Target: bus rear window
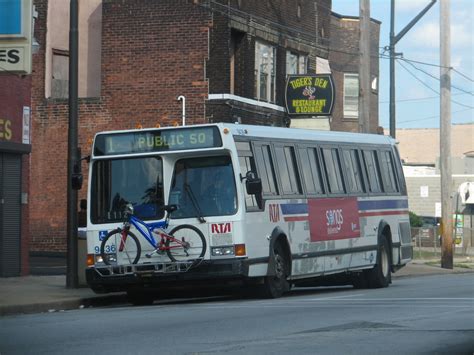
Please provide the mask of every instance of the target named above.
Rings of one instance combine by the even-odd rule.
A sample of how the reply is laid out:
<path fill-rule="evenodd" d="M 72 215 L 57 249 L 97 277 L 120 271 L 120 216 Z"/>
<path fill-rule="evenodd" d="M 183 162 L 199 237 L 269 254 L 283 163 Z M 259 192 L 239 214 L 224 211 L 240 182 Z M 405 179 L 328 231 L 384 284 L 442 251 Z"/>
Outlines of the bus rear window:
<path fill-rule="evenodd" d="M 93 166 L 91 187 L 91 217 L 92 223 L 107 223 L 121 221 L 124 219 L 124 208 L 126 204 L 131 203 L 134 207 L 135 215 L 142 219 L 159 219 L 163 217 L 163 185 L 162 160 L 157 157 L 142 157 L 138 158 L 103 160 L 96 161 Z"/>

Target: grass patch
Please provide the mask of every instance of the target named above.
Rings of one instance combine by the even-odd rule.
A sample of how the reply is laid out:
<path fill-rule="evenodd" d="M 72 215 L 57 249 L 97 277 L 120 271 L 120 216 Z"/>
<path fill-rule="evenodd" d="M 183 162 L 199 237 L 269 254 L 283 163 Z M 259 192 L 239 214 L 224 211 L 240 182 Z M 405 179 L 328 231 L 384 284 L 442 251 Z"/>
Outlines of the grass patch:
<path fill-rule="evenodd" d="M 453 263 L 453 267 L 455 268 L 474 269 L 474 263 L 471 261 L 468 261 L 464 262 L 457 262 Z M 440 261 L 431 260 L 433 261 L 428 261 L 424 264 L 427 265 L 432 266 L 441 267 L 441 265 Z"/>
<path fill-rule="evenodd" d="M 422 250 L 418 250 L 414 249 L 413 252 L 413 259 L 417 260 L 418 259 L 424 260 L 439 259 L 441 258 L 441 251 L 437 252 Z"/>

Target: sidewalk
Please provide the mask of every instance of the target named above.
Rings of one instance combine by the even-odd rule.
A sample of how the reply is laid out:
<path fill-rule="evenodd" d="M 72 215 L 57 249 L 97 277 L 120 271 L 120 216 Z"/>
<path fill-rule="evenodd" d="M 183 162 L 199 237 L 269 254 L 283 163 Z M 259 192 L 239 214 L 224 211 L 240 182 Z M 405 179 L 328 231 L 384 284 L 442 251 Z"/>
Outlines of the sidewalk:
<path fill-rule="evenodd" d="M 30 313 L 49 312 L 82 308 L 92 306 L 106 305 L 114 303 L 122 303 L 126 302 L 126 293 L 96 294 L 88 288 L 68 289 L 65 287 L 67 278 L 63 275 L 53 275 L 51 276 L 33 276 L 6 278 L 0 279 L 0 316 L 15 314 Z M 471 260 L 468 264 L 472 268 L 460 267 L 461 263 L 455 261 L 455 268 L 452 270 L 442 269 L 438 266 L 430 265 L 424 262 L 415 260 L 411 263 L 394 274 L 393 278 L 427 275 L 433 275 L 459 273 L 474 273 L 474 265 Z"/>
<path fill-rule="evenodd" d="M 0 316 L 12 314 L 29 313 L 48 312 L 72 309 L 76 309 L 85 307 L 103 305 L 116 302 L 126 302 L 126 293 L 97 294 L 87 287 L 83 287 L 75 289 L 70 289 L 66 288 L 66 275 L 52 275 L 50 276 L 32 276 L 5 278 L 0 279 Z"/>

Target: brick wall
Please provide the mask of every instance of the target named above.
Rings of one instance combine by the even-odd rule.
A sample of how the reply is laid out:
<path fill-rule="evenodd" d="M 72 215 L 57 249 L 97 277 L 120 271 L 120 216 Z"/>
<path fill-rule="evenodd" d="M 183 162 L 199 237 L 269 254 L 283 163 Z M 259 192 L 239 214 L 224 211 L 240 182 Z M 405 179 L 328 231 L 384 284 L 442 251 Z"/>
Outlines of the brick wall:
<path fill-rule="evenodd" d="M 213 25 L 210 34 L 210 56 L 206 73 L 209 79 L 209 93 L 214 94 L 231 93 L 246 98 L 255 99 L 255 44 L 257 40 L 271 45 L 276 48 L 275 68 L 275 104 L 285 107 L 286 63 L 286 51 L 291 50 L 307 56 L 309 60 L 309 73 L 314 73 L 316 57 L 328 58 L 327 52 L 331 7 L 331 0 L 321 0 L 315 1 L 303 0 L 299 1 L 273 0 L 257 1 L 219 0 L 212 3 L 209 9 L 213 19 Z M 206 108 L 208 120 L 234 122 L 238 118 L 247 123 L 273 125 L 284 125 L 287 121 L 279 111 L 271 110 L 234 101 L 230 103 L 223 101 L 209 103 Z M 234 85 L 231 89 L 231 70 L 230 59 L 234 52 Z M 218 107 L 225 104 L 229 107 Z M 229 113 L 233 117 L 225 117 Z"/>
<path fill-rule="evenodd" d="M 30 95 L 31 93 L 31 76 L 21 76 L 5 73 L 0 73 L 0 142 L 22 144 L 23 142 L 23 107 L 31 105 Z M 20 233 L 20 269 L 21 275 L 27 275 L 29 271 L 28 255 L 29 247 L 30 230 L 29 225 L 29 204 L 21 204 L 20 219 L 21 226 Z M 21 158 L 21 193 L 29 195 L 29 154 L 23 154 Z M 8 209 L 9 205 L 3 205 L 4 208 Z"/>
<path fill-rule="evenodd" d="M 186 95 L 186 114 L 188 123 L 203 123 L 205 119 L 204 101 L 207 97 L 208 87 L 204 72 L 208 51 L 208 33 L 211 22 L 207 11 L 187 0 L 129 0 L 125 1 L 105 0 L 103 3 L 101 97 L 80 99 L 79 106 L 79 144 L 84 155 L 90 153 L 90 141 L 96 132 L 104 130 L 134 128 L 139 124 L 145 127 L 152 127 L 158 124 L 165 126 L 181 121 L 181 103 L 175 99 L 180 95 Z M 53 100 L 44 98 L 45 73 L 45 54 L 43 46 L 34 58 L 33 91 L 32 95 L 33 117 L 33 148 L 31 160 L 31 171 L 32 183 L 30 204 L 31 208 L 30 218 L 32 235 L 30 251 L 66 251 L 66 196 L 68 111 L 67 100 Z M 35 5 L 39 14 L 34 33 L 40 44 L 45 44 L 46 22 L 48 0 L 35 0 Z M 79 199 L 86 198 L 86 181 L 79 193 Z M 88 170 L 83 166 L 85 177 Z"/>
<path fill-rule="evenodd" d="M 331 11 L 331 0 L 301 0 L 297 2 L 284 0 L 253 1 L 221 0 L 211 3 L 205 0 L 103 0 L 102 7 L 101 97 L 81 99 L 79 103 L 79 143 L 84 155 L 90 153 L 90 140 L 96 132 L 104 130 L 134 128 L 139 124 L 144 127 L 167 126 L 181 122 L 181 102 L 177 101 L 179 94 L 186 97 L 187 124 L 224 121 L 273 125 L 285 125 L 286 119 L 282 112 L 234 101 L 210 102 L 206 106 L 207 93 L 230 93 L 230 55 L 232 47 L 237 50 L 235 72 L 234 95 L 254 99 L 255 39 L 260 39 L 277 47 L 276 86 L 277 105 L 283 105 L 286 70 L 286 49 L 292 49 L 310 58 L 310 73 L 315 71 L 315 57 L 328 58 Z M 66 244 L 66 185 L 68 110 L 67 100 L 45 99 L 45 64 L 46 21 L 48 0 L 34 0 L 39 15 L 35 27 L 35 35 L 42 47 L 34 57 L 34 71 L 32 80 L 33 148 L 31 159 L 31 210 L 32 250 L 64 251 Z M 85 185 L 79 193 L 79 199 L 87 197 Z M 301 14 L 298 18 L 298 4 Z"/>
<path fill-rule="evenodd" d="M 350 17 L 342 17 L 334 13 L 331 17 L 331 50 L 329 56 L 332 71 L 336 90 L 336 98 L 332 116 L 331 130 L 340 131 L 347 131 L 358 132 L 358 118 L 345 118 L 343 112 L 344 82 L 344 73 L 359 73 L 359 19 Z M 379 42 L 380 22 L 371 20 L 371 35 L 370 39 L 371 55 L 371 64 L 370 69 L 371 77 L 379 77 L 379 60 L 377 59 L 379 46 Z M 369 129 L 371 133 L 377 133 L 379 125 L 378 112 L 378 91 L 372 91 L 370 102 L 370 116 Z"/>

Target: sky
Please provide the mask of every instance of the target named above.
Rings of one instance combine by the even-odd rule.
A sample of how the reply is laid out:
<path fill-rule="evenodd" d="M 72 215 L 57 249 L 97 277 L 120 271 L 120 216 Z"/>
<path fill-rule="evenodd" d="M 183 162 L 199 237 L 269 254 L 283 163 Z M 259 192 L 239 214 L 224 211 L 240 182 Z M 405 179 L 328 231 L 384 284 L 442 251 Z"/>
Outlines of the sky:
<path fill-rule="evenodd" d="M 396 44 L 395 51 L 403 53 L 404 59 L 428 63 L 432 65 L 397 60 L 395 70 L 396 128 L 440 128 L 440 102 L 439 98 L 440 86 L 439 16 L 440 0 L 438 0 L 434 5 Z M 474 123 L 474 0 L 450 0 L 451 40 L 451 65 L 454 69 L 451 76 L 451 118 L 452 124 Z M 379 126 L 389 129 L 389 59 L 380 58 L 379 97 Z M 395 0 L 395 36 L 416 16 L 431 0 Z M 389 45 L 390 21 L 390 0 L 370 0 L 370 17 L 381 21 L 380 44 L 379 53 L 384 53 L 384 47 Z M 359 0 L 332 0 L 332 11 L 343 15 L 359 16 Z"/>

